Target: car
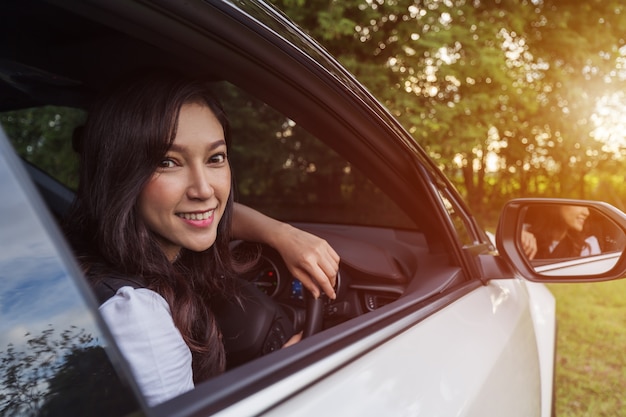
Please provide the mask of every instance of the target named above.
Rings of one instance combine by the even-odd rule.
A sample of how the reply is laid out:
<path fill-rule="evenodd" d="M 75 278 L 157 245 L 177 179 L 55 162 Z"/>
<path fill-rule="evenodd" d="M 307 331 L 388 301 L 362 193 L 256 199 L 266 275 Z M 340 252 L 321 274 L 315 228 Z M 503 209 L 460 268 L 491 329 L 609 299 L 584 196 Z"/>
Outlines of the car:
<path fill-rule="evenodd" d="M 0 415 L 13 416 L 234 416 L 281 415 L 552 416 L 553 388 L 556 323 L 554 298 L 544 282 L 582 282 L 617 279 L 626 273 L 623 245 L 609 248 L 595 260 L 602 266 L 584 269 L 591 257 L 537 263 L 525 256 L 520 241 L 527 211 L 539 205 L 583 204 L 610 226 L 610 242 L 622 242 L 626 234 L 626 215 L 604 203 L 574 200 L 514 200 L 504 207 L 494 243 L 448 180 L 418 143 L 366 89 L 317 43 L 274 7 L 257 0 L 4 0 L 0 6 L 2 42 L 0 62 L 0 290 Z M 210 81 L 228 113 L 233 132 L 232 162 L 239 202 L 326 239 L 341 256 L 336 300 L 324 299 L 319 314 L 321 329 L 297 344 L 232 366 L 223 374 L 198 385 L 193 390 L 154 407 L 148 407 L 124 359 L 98 311 L 98 304 L 60 227 L 73 200 L 77 165 L 72 149 L 72 133 L 82 125 L 91 100 L 123 74 L 154 68 L 167 68 Z M 260 253 L 259 263 L 243 277 L 296 317 L 312 319 L 302 287 L 289 273 L 279 255 L 267 246 L 236 240 L 233 250 L 244 255 Z"/>

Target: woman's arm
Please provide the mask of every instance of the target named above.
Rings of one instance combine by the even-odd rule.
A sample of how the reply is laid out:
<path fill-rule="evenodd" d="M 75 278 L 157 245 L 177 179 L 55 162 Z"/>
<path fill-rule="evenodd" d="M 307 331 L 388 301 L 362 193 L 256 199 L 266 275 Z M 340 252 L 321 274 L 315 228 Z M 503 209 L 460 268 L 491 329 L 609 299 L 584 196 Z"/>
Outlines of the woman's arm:
<path fill-rule="evenodd" d="M 525 230 L 522 230 L 521 239 L 520 243 L 525 253 L 529 260 L 533 260 L 536 255 L 538 250 L 537 245 L 536 239 L 533 233 L 531 233 Z"/>
<path fill-rule="evenodd" d="M 276 220 L 246 206 L 235 203 L 233 222 L 233 238 L 267 244 L 279 252 L 293 276 L 299 280 L 317 298 L 320 294 L 320 289 L 331 298 L 335 298 L 334 286 L 339 266 L 340 257 L 328 243 L 323 239 L 285 223 Z"/>

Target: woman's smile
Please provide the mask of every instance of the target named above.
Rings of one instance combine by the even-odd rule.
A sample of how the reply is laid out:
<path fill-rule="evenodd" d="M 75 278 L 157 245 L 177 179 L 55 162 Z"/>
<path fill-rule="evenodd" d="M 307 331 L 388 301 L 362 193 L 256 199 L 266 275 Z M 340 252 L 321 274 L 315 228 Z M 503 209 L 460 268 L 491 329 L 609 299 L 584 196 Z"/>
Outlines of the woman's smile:
<path fill-rule="evenodd" d="M 197 227 L 206 227 L 211 225 L 214 219 L 215 209 L 201 212 L 179 213 L 175 214 L 182 219 L 187 223 Z"/>
<path fill-rule="evenodd" d="M 590 214 L 588 208 L 581 206 L 562 206 L 560 210 L 562 218 L 565 224 L 565 226 L 573 229 L 578 231 L 582 231 L 584 227 L 586 220 Z"/>

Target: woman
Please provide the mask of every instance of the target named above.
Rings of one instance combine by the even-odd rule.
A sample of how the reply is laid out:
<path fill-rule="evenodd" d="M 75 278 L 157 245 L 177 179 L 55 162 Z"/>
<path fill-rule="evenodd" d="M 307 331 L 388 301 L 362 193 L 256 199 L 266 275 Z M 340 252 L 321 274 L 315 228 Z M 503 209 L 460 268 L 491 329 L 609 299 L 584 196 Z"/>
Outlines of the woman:
<path fill-rule="evenodd" d="M 542 209 L 533 219 L 526 230 L 522 231 L 521 243 L 524 251 L 529 259 L 567 258 L 593 255 L 601 253 L 598 239 L 594 236 L 588 236 L 584 230 L 586 221 L 590 214 L 589 209 L 583 206 L 561 205 L 563 206 L 548 206 Z"/>
<path fill-rule="evenodd" d="M 120 288 L 100 308 L 148 403 L 155 405 L 191 389 L 197 383 L 225 371 L 225 355 L 219 328 L 211 308 L 211 300 L 217 297 L 232 297 L 237 265 L 232 261 L 229 246 L 232 237 L 260 241 L 272 245 L 283 255 L 291 270 L 316 297 L 321 289 L 334 299 L 332 284 L 338 268 L 339 257 L 323 240 L 266 217 L 248 208 L 234 204 L 228 153 L 230 139 L 227 120 L 220 106 L 203 84 L 168 74 L 149 74 L 122 84 L 97 103 L 90 113 L 81 138 L 80 183 L 68 230 L 87 276 L 95 286 L 113 276 L 138 283 Z"/>

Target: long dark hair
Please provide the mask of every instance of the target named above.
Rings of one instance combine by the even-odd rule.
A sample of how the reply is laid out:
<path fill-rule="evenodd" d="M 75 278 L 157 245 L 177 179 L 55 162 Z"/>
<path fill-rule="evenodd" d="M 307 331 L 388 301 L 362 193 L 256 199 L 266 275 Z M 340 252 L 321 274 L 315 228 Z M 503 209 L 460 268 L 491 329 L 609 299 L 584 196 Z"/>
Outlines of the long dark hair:
<path fill-rule="evenodd" d="M 161 294 L 169 304 L 175 324 L 192 352 L 194 382 L 200 382 L 225 370 L 225 355 L 218 326 L 210 307 L 211 296 L 229 294 L 235 267 L 229 250 L 233 204 L 232 188 L 223 216 L 219 224 L 215 243 L 207 251 L 195 252 L 183 249 L 179 258 L 173 264 L 169 261 L 152 234 L 139 216 L 136 208 L 138 197 L 175 139 L 179 113 L 183 104 L 198 103 L 209 107 L 222 125 L 228 148 L 230 144 L 229 124 L 219 102 L 213 97 L 205 84 L 166 72 L 154 72 L 134 77 L 120 84 L 95 103 L 77 143 L 80 155 L 80 180 L 75 203 L 65 225 L 77 251 L 79 259 L 89 279 L 94 283 L 106 276 L 126 276 L 141 280 L 144 286 Z"/>
<path fill-rule="evenodd" d="M 578 231 L 568 227 L 561 213 L 560 206 L 544 206 L 533 215 L 533 219 L 528 231 L 534 234 L 537 242 L 537 250 L 536 259 L 579 257 L 583 249 L 590 246 L 585 240 L 587 236 L 584 231 Z M 550 248 L 556 241 L 560 241 L 551 251 Z M 564 231 L 565 235 L 561 238 Z"/>

